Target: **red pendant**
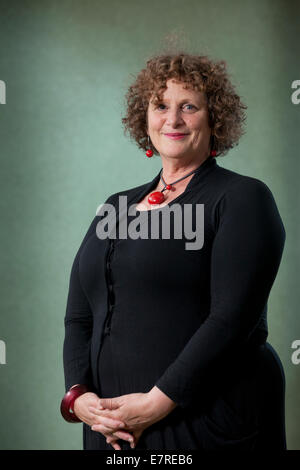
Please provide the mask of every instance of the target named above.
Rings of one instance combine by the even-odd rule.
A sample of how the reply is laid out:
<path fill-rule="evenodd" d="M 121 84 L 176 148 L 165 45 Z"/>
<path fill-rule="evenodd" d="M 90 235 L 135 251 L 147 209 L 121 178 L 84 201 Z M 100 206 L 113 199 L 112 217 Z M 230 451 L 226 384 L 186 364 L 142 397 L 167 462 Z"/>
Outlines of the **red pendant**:
<path fill-rule="evenodd" d="M 167 183 L 166 188 L 167 190 L 171 190 L 172 189 L 172 185 L 168 184 Z"/>
<path fill-rule="evenodd" d="M 163 202 L 165 198 L 164 197 L 163 193 L 162 193 L 159 191 L 152 193 L 148 198 L 148 202 L 151 204 L 159 204 Z"/>

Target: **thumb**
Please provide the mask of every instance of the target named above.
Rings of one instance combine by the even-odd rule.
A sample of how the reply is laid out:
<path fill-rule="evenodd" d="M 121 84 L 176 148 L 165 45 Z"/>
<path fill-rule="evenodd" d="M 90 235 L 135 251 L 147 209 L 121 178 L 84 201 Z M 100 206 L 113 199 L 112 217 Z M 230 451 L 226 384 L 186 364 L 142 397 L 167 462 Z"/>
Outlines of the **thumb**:
<path fill-rule="evenodd" d="M 105 408 L 113 410 L 113 409 L 117 409 L 119 407 L 119 403 L 117 398 L 100 398 L 99 401 L 99 408 L 101 409 Z"/>

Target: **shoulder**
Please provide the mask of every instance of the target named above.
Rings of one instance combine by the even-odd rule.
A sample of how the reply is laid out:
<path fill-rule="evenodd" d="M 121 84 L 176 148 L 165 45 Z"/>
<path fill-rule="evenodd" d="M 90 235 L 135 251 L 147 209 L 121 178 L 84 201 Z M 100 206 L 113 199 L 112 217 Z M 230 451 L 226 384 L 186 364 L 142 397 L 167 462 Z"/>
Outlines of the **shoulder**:
<path fill-rule="evenodd" d="M 241 198 L 244 202 L 244 200 L 253 201 L 253 202 L 258 201 L 262 202 L 264 200 L 274 200 L 273 194 L 267 184 L 261 180 L 254 177 L 240 175 L 240 177 L 235 179 L 226 190 L 225 192 L 227 199 L 234 198 Z"/>
<path fill-rule="evenodd" d="M 217 201 L 218 203 L 223 200 L 233 200 L 240 201 L 241 203 L 246 201 L 255 203 L 255 201 L 270 200 L 274 201 L 273 195 L 267 184 L 258 178 L 241 174 L 237 172 L 220 167 L 218 169 L 215 173 L 215 185 L 219 188 Z"/>
<path fill-rule="evenodd" d="M 96 212 L 94 216 L 90 221 L 85 233 L 81 246 L 81 249 L 87 241 L 91 235 L 95 234 L 98 222 L 101 220 L 105 212 L 100 209 L 104 205 L 111 205 L 117 208 L 119 196 L 126 196 L 129 198 L 134 196 L 145 189 L 152 182 L 148 182 L 141 185 L 131 188 L 114 193 L 108 196 L 104 203 L 99 204 L 97 208 L 96 207 Z"/>
<path fill-rule="evenodd" d="M 250 225 L 258 230 L 258 227 L 264 227 L 268 224 L 271 227 L 276 225 L 280 230 L 284 230 L 283 224 L 272 192 L 268 185 L 260 179 L 250 176 L 244 175 L 228 170 L 224 170 L 223 186 L 215 205 L 215 210 L 214 214 L 217 228 L 220 223 L 233 227 L 238 225 L 246 227 Z"/>

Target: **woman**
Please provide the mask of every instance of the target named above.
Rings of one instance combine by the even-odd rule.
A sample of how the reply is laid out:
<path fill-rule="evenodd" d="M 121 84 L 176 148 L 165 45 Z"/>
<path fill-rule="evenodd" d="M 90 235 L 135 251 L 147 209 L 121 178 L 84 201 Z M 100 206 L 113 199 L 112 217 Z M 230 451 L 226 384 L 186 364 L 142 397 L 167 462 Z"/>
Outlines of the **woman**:
<path fill-rule="evenodd" d="M 161 157 L 162 170 L 151 182 L 111 195 L 106 202 L 113 208 L 109 216 L 116 215 L 115 225 L 106 238 L 102 236 L 106 225 L 111 227 L 106 211 L 95 217 L 78 251 L 72 267 L 65 320 L 64 363 L 66 392 L 72 388 L 73 410 L 78 420 L 83 421 L 84 449 L 209 449 L 286 449 L 284 411 L 285 377 L 280 358 L 267 341 L 267 301 L 280 264 L 285 238 L 285 231 L 274 199 L 268 187 L 260 180 L 221 168 L 215 159 L 237 144 L 244 131 L 245 108 L 229 80 L 224 61 L 215 62 L 205 56 L 177 54 L 151 58 L 127 93 L 127 114 L 123 121 L 125 128 L 149 157 L 155 154 Z M 159 235 L 146 237 L 142 229 L 154 227 L 154 220 L 159 221 Z M 163 237 L 162 224 L 167 222 L 170 236 Z M 120 235 L 121 221 L 128 229 L 127 236 Z M 124 213 L 119 207 L 125 196 L 127 205 Z M 199 235 L 193 245 L 190 234 Z M 173 233 L 183 226 L 181 236 Z"/>

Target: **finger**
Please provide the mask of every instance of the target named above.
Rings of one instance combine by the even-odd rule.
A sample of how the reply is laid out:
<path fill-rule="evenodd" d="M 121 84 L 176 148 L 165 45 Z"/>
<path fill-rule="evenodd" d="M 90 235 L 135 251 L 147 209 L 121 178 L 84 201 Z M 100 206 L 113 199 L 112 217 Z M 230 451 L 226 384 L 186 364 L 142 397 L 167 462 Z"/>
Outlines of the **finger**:
<path fill-rule="evenodd" d="M 116 450 L 121 450 L 121 448 L 119 444 L 114 440 L 110 439 L 109 442 L 107 439 L 107 443 L 110 443 L 112 447 Z M 133 448 L 134 448 L 134 444 L 132 443 L 130 443 L 130 447 Z"/>
<path fill-rule="evenodd" d="M 97 408 L 102 409 L 104 409 L 102 405 L 100 403 L 101 398 L 100 400 L 100 398 L 98 399 Z"/>
<path fill-rule="evenodd" d="M 96 422 L 93 422 L 93 424 L 102 424 L 109 428 L 116 429 L 125 427 L 125 423 L 121 421 L 112 419 L 111 418 L 103 417 L 99 420 L 97 415 L 96 421 L 97 420 Z M 97 422 L 98 421 L 100 422 Z"/>
<path fill-rule="evenodd" d="M 99 405 L 103 407 L 104 408 L 113 409 L 117 409 L 119 406 L 118 400 L 115 398 L 100 398 L 99 403 Z"/>
<path fill-rule="evenodd" d="M 132 443 L 133 441 L 134 443 L 134 439 L 132 435 L 128 433 L 126 433 L 122 431 L 116 431 L 112 433 L 113 436 L 117 436 L 119 438 L 123 440 L 125 440 Z"/>
<path fill-rule="evenodd" d="M 133 436 L 130 434 L 122 431 L 114 432 L 114 430 L 110 428 L 108 428 L 101 424 L 97 425 L 94 425 L 90 428 L 94 431 L 97 431 L 101 433 L 106 436 L 108 435 L 112 435 L 123 440 L 125 440 L 129 442 L 133 442 L 134 440 Z"/>
<path fill-rule="evenodd" d="M 133 436 L 132 435 L 128 429 L 123 431 L 122 430 L 125 426 L 122 422 L 120 425 L 120 423 L 113 420 L 107 418 L 101 417 L 101 420 L 98 420 L 98 422 L 94 420 L 91 424 L 92 430 L 98 430 L 97 426 L 102 426 L 106 428 L 111 433 L 118 431 L 122 431 L 124 435 L 131 436 Z"/>
<path fill-rule="evenodd" d="M 101 417 L 108 417 L 108 418 L 117 420 L 122 421 L 122 419 L 120 415 L 120 412 L 116 410 L 100 410 L 91 406 L 92 407 L 88 407 L 89 412 Z"/>
<path fill-rule="evenodd" d="M 121 449 L 120 445 L 115 442 L 112 442 L 111 444 L 114 449 L 117 450 L 121 450 Z"/>
<path fill-rule="evenodd" d="M 109 445 L 110 443 L 112 447 L 116 450 L 121 450 L 121 448 L 119 444 L 118 444 L 116 439 L 112 438 L 106 441 Z"/>
<path fill-rule="evenodd" d="M 124 428 L 125 426 L 126 425 L 122 422 L 108 418 L 104 417 L 101 418 L 101 423 L 102 423 L 106 426 L 115 430 L 115 429 Z"/>
<path fill-rule="evenodd" d="M 124 425 L 126 424 L 122 421 L 122 420 L 115 416 L 114 412 L 112 410 L 108 410 L 104 411 L 98 409 L 91 406 L 88 407 L 89 412 L 101 417 L 101 418 L 105 417 L 117 422 L 120 423 L 119 426 Z"/>
<path fill-rule="evenodd" d="M 114 430 L 105 426 L 102 424 L 96 424 L 98 425 L 93 424 L 91 427 L 91 430 L 94 431 L 99 432 L 105 436 L 106 438 L 109 436 L 113 435 Z"/>
<path fill-rule="evenodd" d="M 117 444 L 112 444 L 112 447 L 116 450 L 121 450 L 121 447 Z"/>
<path fill-rule="evenodd" d="M 116 443 L 118 445 L 117 443 L 118 439 L 114 436 L 111 435 L 107 437 L 106 442 L 107 444 L 111 444 L 113 447 Z"/>
<path fill-rule="evenodd" d="M 128 440 L 132 438 L 134 441 L 134 438 L 130 432 L 119 430 L 119 426 L 113 426 L 113 427 L 108 423 L 104 421 L 104 418 L 102 418 L 100 423 L 99 424 L 103 426 L 107 429 L 109 430 L 110 434 L 117 436 L 122 439 L 124 440 Z M 96 424 L 95 424 L 96 427 L 98 425 Z M 94 425 L 93 426 L 92 430 L 93 428 L 94 430 Z"/>

